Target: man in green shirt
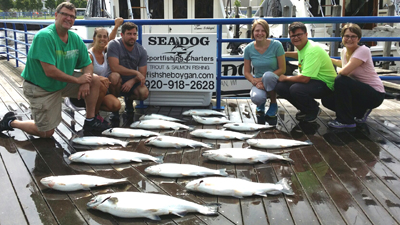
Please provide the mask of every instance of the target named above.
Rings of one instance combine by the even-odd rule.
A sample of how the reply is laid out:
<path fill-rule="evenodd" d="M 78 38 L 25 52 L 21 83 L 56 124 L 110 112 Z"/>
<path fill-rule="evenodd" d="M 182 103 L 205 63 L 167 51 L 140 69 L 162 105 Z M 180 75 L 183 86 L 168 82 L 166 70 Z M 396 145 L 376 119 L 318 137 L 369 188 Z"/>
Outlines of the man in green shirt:
<path fill-rule="evenodd" d="M 83 128 L 86 131 L 102 131 L 108 128 L 108 124 L 103 123 L 95 118 L 95 107 L 98 97 L 100 84 L 100 80 L 98 76 L 93 76 L 93 67 L 85 45 L 79 36 L 69 30 L 74 23 L 76 16 L 76 8 L 72 3 L 64 2 L 57 6 L 55 17 L 55 23 L 39 31 L 34 38 L 27 59 L 25 68 L 21 75 L 25 80 L 23 87 L 24 94 L 30 102 L 33 120 L 27 121 L 16 120 L 15 112 L 10 112 L 6 113 L 0 123 L 0 131 L 11 130 L 18 128 L 30 134 L 42 137 L 51 137 L 61 121 L 62 97 L 74 97 L 85 99 L 86 105 L 86 118 Z M 84 72 L 74 72 L 75 69 L 80 69 Z"/>
<path fill-rule="evenodd" d="M 289 33 L 292 44 L 297 48 L 298 52 L 286 52 L 284 56 L 292 58 L 298 59 L 299 74 L 296 76 L 287 76 L 281 75 L 275 89 L 279 96 L 288 100 L 293 105 L 300 111 L 296 114 L 296 119 L 301 121 L 312 122 L 316 120 L 320 112 L 319 103 L 315 99 L 319 99 L 332 93 L 334 81 L 337 75 L 330 58 L 323 48 L 316 43 L 308 39 L 307 29 L 303 23 L 299 22 L 294 22 L 289 27 Z"/>

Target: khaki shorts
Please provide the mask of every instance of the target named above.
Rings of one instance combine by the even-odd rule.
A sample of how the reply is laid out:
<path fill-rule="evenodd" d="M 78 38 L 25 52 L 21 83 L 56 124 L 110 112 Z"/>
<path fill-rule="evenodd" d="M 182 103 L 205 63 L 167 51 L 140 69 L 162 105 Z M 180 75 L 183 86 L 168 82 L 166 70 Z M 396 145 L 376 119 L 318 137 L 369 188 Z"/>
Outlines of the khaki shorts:
<path fill-rule="evenodd" d="M 29 100 L 31 109 L 32 116 L 39 131 L 48 131 L 56 128 L 60 123 L 62 119 L 61 114 L 63 98 L 61 97 L 77 97 L 80 88 L 80 84 L 68 83 L 66 87 L 58 91 L 54 92 L 49 92 L 36 85 L 24 81 L 23 86 L 23 92 L 26 98 Z M 74 72 L 73 76 L 78 77 L 83 74 L 80 72 Z"/>

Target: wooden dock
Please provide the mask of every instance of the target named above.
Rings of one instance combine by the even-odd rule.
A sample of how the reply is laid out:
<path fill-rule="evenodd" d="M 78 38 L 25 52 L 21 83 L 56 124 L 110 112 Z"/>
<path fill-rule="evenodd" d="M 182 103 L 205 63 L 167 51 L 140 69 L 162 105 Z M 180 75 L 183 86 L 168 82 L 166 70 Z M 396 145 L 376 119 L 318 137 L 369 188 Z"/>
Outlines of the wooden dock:
<path fill-rule="evenodd" d="M 85 118 L 83 112 L 74 112 L 64 106 L 62 122 L 51 139 L 42 139 L 28 135 L 20 130 L 6 132 L 0 135 L 0 225 L 17 224 L 72 224 L 124 224 L 213 224 L 217 225 L 234 224 L 306 224 L 400 224 L 400 102 L 389 98 L 378 108 L 373 111 L 365 126 L 359 126 L 356 130 L 337 132 L 327 127 L 327 122 L 334 117 L 334 113 L 324 108 L 317 121 L 312 123 L 299 123 L 294 118 L 297 110 L 286 101 L 280 98 L 277 128 L 260 132 L 257 138 L 287 138 L 299 140 L 310 140 L 314 145 L 302 147 L 267 151 L 275 153 L 288 153 L 295 163 L 273 162 L 244 165 L 225 164 L 208 161 L 201 157 L 202 148 L 166 149 L 145 146 L 142 139 L 128 139 L 132 142 L 126 148 L 118 147 L 101 147 L 112 149 L 123 149 L 157 156 L 164 155 L 164 162 L 187 163 L 213 168 L 226 168 L 229 176 L 259 182 L 274 183 L 283 178 L 291 180 L 295 196 L 282 195 L 263 197 L 246 197 L 241 199 L 230 197 L 214 196 L 186 191 L 183 185 L 194 178 L 171 179 L 147 175 L 143 170 L 154 162 L 135 163 L 116 165 L 91 165 L 72 163 L 67 158 L 70 154 L 80 150 L 71 144 L 71 138 L 82 135 L 81 129 Z M 123 219 L 95 210 L 87 209 L 86 204 L 94 195 L 120 191 L 129 191 L 165 194 L 202 204 L 216 203 L 220 204 L 218 216 L 205 216 L 200 214 L 190 213 L 181 218 L 173 215 L 161 217 L 162 221 L 154 221 L 147 219 Z M 30 118 L 29 104 L 22 93 L 21 68 L 15 68 L 11 62 L 0 60 L 0 117 L 11 110 L 17 113 L 20 119 L 26 120 Z M 112 178 L 128 177 L 130 182 L 125 184 L 94 188 L 89 191 L 78 191 L 66 193 L 49 189 L 40 184 L 39 180 L 48 175 L 89 174 Z M 233 121 L 255 123 L 255 107 L 249 99 L 231 99 L 223 99 L 225 111 Z M 156 107 L 152 106 L 145 109 L 136 109 L 135 119 L 144 114 L 157 113 L 187 120 L 186 124 L 192 125 L 198 128 L 220 128 L 220 126 L 203 126 L 180 114 L 190 107 Z M 247 147 L 244 141 L 203 140 L 192 137 L 187 131 L 166 134 L 215 144 L 218 148 Z M 125 115 L 121 115 L 121 126 L 126 127 L 133 121 L 125 120 Z"/>

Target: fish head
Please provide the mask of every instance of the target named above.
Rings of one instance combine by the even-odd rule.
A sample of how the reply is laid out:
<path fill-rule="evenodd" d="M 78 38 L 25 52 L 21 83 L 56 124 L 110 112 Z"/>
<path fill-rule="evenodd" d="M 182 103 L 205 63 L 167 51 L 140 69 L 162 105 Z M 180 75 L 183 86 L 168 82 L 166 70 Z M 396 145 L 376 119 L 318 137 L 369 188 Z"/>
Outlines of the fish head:
<path fill-rule="evenodd" d="M 46 177 L 41 179 L 40 181 L 41 183 L 42 184 L 47 187 L 52 188 L 54 187 L 55 183 L 54 177 L 52 176 L 48 177 Z"/>
<path fill-rule="evenodd" d="M 68 159 L 71 161 L 76 161 L 80 158 L 81 158 L 86 154 L 84 153 L 76 152 L 78 153 L 75 153 L 69 156 Z"/>
<path fill-rule="evenodd" d="M 105 130 L 102 132 L 102 135 L 107 135 L 112 133 L 113 129 L 114 128 L 110 128 Z"/>
<path fill-rule="evenodd" d="M 185 188 L 189 190 L 197 190 L 202 186 L 204 185 L 204 179 L 196 179 L 198 180 L 194 180 L 186 184 Z"/>
<path fill-rule="evenodd" d="M 155 140 L 159 137 L 155 136 L 155 137 L 151 137 L 146 139 L 144 143 L 146 145 L 148 145 L 158 140 Z"/>
<path fill-rule="evenodd" d="M 224 128 L 229 128 L 233 126 L 233 124 L 231 123 L 226 123 L 228 124 L 224 124 L 223 127 Z"/>
<path fill-rule="evenodd" d="M 258 143 L 257 139 L 249 139 L 245 141 L 250 145 L 256 145 Z"/>
<path fill-rule="evenodd" d="M 195 131 L 191 131 L 190 134 L 194 136 L 199 134 L 201 132 L 198 130 L 193 130 Z"/>
<path fill-rule="evenodd" d="M 146 173 L 151 174 L 159 174 L 161 172 L 161 168 L 160 168 L 157 166 L 150 166 L 146 168 L 145 171 Z"/>
<path fill-rule="evenodd" d="M 113 202 L 115 202 L 116 197 L 112 197 L 111 195 L 107 194 L 102 194 L 104 195 L 99 195 L 92 198 L 90 200 L 87 204 L 87 207 L 90 208 L 95 209 L 102 204 L 110 200 Z"/>
<path fill-rule="evenodd" d="M 212 151 L 206 151 L 202 153 L 202 156 L 207 158 L 211 158 L 216 155 L 215 154 L 213 151 Z"/>
<path fill-rule="evenodd" d="M 182 113 L 183 116 L 187 116 L 191 115 L 191 110 L 188 110 Z"/>
<path fill-rule="evenodd" d="M 137 127 L 141 122 L 142 121 L 137 121 L 133 123 L 129 126 L 131 127 L 134 128 L 132 127 Z"/>

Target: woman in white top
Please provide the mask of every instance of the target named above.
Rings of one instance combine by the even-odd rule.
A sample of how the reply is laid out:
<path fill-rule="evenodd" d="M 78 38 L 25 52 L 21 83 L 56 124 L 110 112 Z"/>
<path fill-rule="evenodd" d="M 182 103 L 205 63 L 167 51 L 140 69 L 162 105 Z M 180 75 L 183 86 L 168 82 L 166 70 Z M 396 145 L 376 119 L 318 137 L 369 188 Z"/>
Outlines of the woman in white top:
<path fill-rule="evenodd" d="M 378 107 L 383 102 L 385 95 L 384 87 L 381 80 L 375 70 L 371 54 L 370 49 L 364 45 L 360 46 L 358 44 L 361 38 L 362 34 L 360 27 L 356 24 L 349 23 L 342 28 L 341 35 L 344 47 L 341 53 L 341 60 L 331 59 L 334 65 L 342 68 L 338 73 L 334 85 L 334 94 L 325 98 L 321 98 L 324 106 L 336 112 L 336 119 L 327 123 L 331 128 L 352 128 L 356 127 L 356 123 L 364 123 L 372 109 Z"/>
<path fill-rule="evenodd" d="M 97 103 L 95 112 L 97 118 L 103 121 L 104 119 L 98 114 L 100 110 L 111 112 L 119 111 L 121 107 L 120 101 L 113 95 L 108 93 L 108 90 L 110 82 L 107 77 L 107 73 L 108 65 L 106 58 L 107 46 L 108 42 L 116 37 L 117 32 L 118 28 L 123 22 L 123 18 L 116 18 L 115 21 L 115 25 L 112 31 L 109 36 L 107 29 L 103 28 L 96 28 L 94 32 L 93 39 L 93 43 L 92 47 L 88 50 L 93 66 L 93 73 L 99 75 L 101 79 L 102 84 L 99 93 L 99 97 Z M 80 102 L 79 100 L 71 98 L 71 102 L 75 107 L 84 105 L 84 102 Z"/>

